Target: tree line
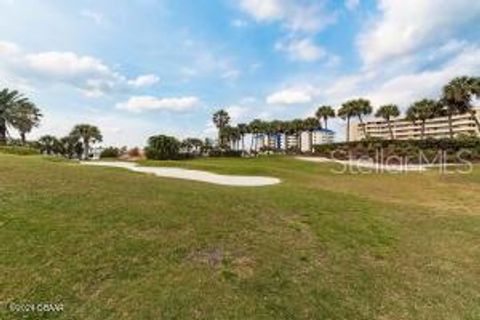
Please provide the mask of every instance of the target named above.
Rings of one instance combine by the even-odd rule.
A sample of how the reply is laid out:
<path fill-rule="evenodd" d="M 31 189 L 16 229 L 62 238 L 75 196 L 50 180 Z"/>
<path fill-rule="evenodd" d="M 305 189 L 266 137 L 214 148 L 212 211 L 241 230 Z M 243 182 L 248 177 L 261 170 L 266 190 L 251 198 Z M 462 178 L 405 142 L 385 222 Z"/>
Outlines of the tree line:
<path fill-rule="evenodd" d="M 231 118 L 225 110 L 220 110 L 214 113 L 212 120 L 218 131 L 218 141 L 221 148 L 229 148 L 245 150 L 245 136 L 250 133 L 251 137 L 250 150 L 258 150 L 258 137 L 261 135 L 267 135 L 269 141 L 272 136 L 280 134 L 295 135 L 300 145 L 302 131 L 312 132 L 320 128 L 328 129 L 328 120 L 335 117 L 335 112 L 332 106 L 322 106 L 317 109 L 314 117 L 309 117 L 305 119 L 296 119 L 289 121 L 274 120 L 272 121 L 266 121 L 259 119 L 255 119 L 248 123 L 240 123 L 234 127 L 230 125 Z"/>
<path fill-rule="evenodd" d="M 9 129 L 13 129 L 19 132 L 20 138 L 20 144 L 24 146 L 28 146 L 26 135 L 39 126 L 43 116 L 36 104 L 16 90 L 12 90 L 5 88 L 0 91 L 0 145 L 7 145 L 7 139 L 12 140 Z M 46 135 L 41 137 L 31 145 L 38 148 L 42 152 L 48 154 L 58 154 L 70 158 L 76 157 L 79 158 L 88 158 L 92 143 L 102 142 L 102 135 L 99 129 L 95 126 L 87 124 L 80 124 L 75 126 L 67 136 L 60 138 L 55 137 L 51 135 Z"/>
<path fill-rule="evenodd" d="M 364 119 L 373 114 L 373 106 L 368 99 L 359 98 L 350 100 L 342 104 L 336 113 L 332 106 L 325 105 L 318 108 L 314 117 L 309 117 L 305 119 L 296 119 L 289 121 L 282 121 L 278 120 L 266 121 L 255 119 L 248 123 L 240 123 L 235 126 L 230 125 L 231 119 L 226 110 L 220 110 L 214 113 L 212 120 L 218 131 L 218 140 L 221 147 L 232 147 L 238 149 L 245 150 L 245 135 L 251 134 L 250 149 L 255 151 L 258 135 L 265 135 L 269 138 L 274 135 L 281 134 L 295 135 L 299 145 L 302 131 L 310 132 L 311 140 L 311 132 L 319 128 L 328 129 L 328 120 L 337 117 L 345 121 L 347 125 L 346 142 L 350 141 L 350 133 L 351 119 L 356 118 L 359 122 L 365 137 L 369 138 Z M 441 116 L 449 117 L 450 138 L 454 137 L 452 117 L 457 114 L 471 113 L 474 117 L 477 126 L 480 131 L 480 123 L 475 115 L 472 102 L 474 97 L 480 98 L 480 78 L 463 76 L 453 79 L 443 87 L 442 94 L 438 100 L 428 99 L 422 99 L 411 104 L 406 112 L 405 118 L 415 124 L 421 124 L 421 139 L 425 138 L 425 127 L 427 120 Z M 391 121 L 401 116 L 400 108 L 394 104 L 387 104 L 379 107 L 374 116 L 387 122 L 391 139 L 395 139 Z"/>

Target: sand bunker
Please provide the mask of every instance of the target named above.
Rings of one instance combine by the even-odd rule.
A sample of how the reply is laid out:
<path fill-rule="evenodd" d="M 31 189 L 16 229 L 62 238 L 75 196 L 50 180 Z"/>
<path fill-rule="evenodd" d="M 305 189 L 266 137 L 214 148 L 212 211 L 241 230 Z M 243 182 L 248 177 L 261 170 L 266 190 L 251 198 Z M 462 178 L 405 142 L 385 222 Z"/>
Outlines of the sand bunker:
<path fill-rule="evenodd" d="M 127 162 L 82 162 L 83 165 L 98 166 L 104 166 L 122 168 L 137 172 L 148 173 L 163 177 L 173 178 L 198 181 L 220 185 L 235 186 L 266 186 L 280 183 L 280 180 L 276 178 L 252 176 L 241 176 L 223 175 L 211 173 L 205 171 L 181 169 L 182 168 L 158 167 L 147 167 L 139 166 L 135 163 Z"/>

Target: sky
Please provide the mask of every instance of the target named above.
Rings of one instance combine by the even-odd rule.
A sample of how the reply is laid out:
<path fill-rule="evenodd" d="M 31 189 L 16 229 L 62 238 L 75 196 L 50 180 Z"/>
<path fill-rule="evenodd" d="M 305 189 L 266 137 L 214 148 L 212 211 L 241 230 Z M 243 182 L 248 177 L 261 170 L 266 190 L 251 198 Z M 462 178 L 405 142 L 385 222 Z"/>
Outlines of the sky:
<path fill-rule="evenodd" d="M 216 132 L 211 122 L 212 113 L 222 108 L 228 110 L 234 124 L 260 118 L 265 120 L 303 118 L 313 115 L 319 105 L 330 105 L 337 108 L 348 99 L 363 97 L 370 99 L 374 107 L 395 102 L 403 111 L 417 99 L 438 97 L 444 84 L 454 77 L 462 75 L 480 76 L 480 1 L 461 0 L 150 0 L 75 0 L 0 0 L 0 86 L 19 90 L 39 106 L 44 115 L 41 126 L 29 136 L 33 138 L 46 134 L 65 136 L 76 123 L 96 124 L 102 131 L 105 145 L 144 146 L 149 135 L 166 134 L 179 137 L 214 137 Z M 344 136 L 345 124 L 339 119 L 331 121 L 331 128 L 338 132 L 338 140 Z"/>

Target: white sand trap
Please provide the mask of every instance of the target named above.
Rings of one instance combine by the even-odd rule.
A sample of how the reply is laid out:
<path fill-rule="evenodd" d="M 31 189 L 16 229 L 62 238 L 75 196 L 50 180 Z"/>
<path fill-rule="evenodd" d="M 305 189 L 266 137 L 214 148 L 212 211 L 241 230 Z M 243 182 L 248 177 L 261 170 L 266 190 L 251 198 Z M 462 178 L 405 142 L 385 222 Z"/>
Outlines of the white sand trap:
<path fill-rule="evenodd" d="M 402 172 L 409 171 L 426 171 L 430 167 L 436 167 L 433 165 L 391 165 L 379 164 L 372 162 L 357 160 L 345 161 L 333 159 L 322 157 L 296 157 L 296 159 L 306 161 L 327 163 L 325 162 L 336 163 L 353 167 L 358 167 L 376 170 L 376 171 L 380 172 L 385 171 L 398 171 Z"/>
<path fill-rule="evenodd" d="M 95 162 L 80 162 L 84 165 L 97 166 L 104 166 L 122 168 L 137 172 L 148 173 L 163 177 L 173 178 L 198 181 L 220 185 L 235 186 L 265 186 L 277 184 L 281 182 L 280 179 L 268 177 L 250 176 L 237 176 L 216 174 L 204 171 L 165 167 L 147 167 L 139 166 L 135 163 L 127 162 L 106 162 L 99 161 Z"/>

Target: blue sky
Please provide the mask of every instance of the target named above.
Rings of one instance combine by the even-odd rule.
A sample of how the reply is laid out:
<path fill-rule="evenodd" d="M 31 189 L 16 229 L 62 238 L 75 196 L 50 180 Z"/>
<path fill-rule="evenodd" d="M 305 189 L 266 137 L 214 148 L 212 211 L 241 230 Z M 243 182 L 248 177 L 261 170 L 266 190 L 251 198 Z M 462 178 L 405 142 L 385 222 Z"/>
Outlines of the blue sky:
<path fill-rule="evenodd" d="M 211 114 L 222 107 L 228 110 L 235 122 L 246 122 L 258 117 L 266 119 L 286 119 L 311 116 L 318 105 L 329 104 L 336 108 L 349 98 L 367 97 L 377 106 L 387 103 L 397 103 L 403 110 L 417 98 L 437 96 L 443 84 L 457 75 L 480 75 L 480 2 L 463 0 L 347 0 L 343 1 L 313 0 L 89 0 L 68 1 L 54 0 L 0 0 L 0 86 L 21 90 L 40 106 L 45 116 L 41 127 L 33 132 L 32 137 L 46 134 L 65 135 L 74 124 L 87 122 L 98 125 L 104 134 L 106 144 L 123 145 L 143 145 L 150 135 L 160 133 L 172 134 L 180 138 L 190 136 L 213 136 L 215 131 L 211 124 Z M 345 124 L 337 120 L 331 123 L 342 139 Z"/>

